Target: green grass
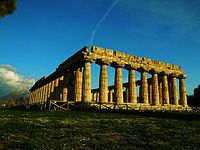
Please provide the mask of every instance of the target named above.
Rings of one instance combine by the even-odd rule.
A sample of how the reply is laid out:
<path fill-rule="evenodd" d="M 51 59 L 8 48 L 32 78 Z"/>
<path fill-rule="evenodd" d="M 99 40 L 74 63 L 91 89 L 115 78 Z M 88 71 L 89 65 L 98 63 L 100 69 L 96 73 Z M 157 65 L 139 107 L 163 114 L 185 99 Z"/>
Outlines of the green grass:
<path fill-rule="evenodd" d="M 19 149 L 38 150 L 42 149 L 46 150 L 57 149 L 67 149 L 71 150 L 76 149 L 103 149 L 101 150 L 110 149 L 168 149 L 200 149 L 200 114 L 196 113 L 182 113 L 178 112 L 174 113 L 131 112 L 132 113 L 116 112 L 81 112 L 77 111 L 57 112 L 52 111 L 50 112 L 40 112 L 16 110 L 2 110 L 0 112 L 0 149 Z"/>

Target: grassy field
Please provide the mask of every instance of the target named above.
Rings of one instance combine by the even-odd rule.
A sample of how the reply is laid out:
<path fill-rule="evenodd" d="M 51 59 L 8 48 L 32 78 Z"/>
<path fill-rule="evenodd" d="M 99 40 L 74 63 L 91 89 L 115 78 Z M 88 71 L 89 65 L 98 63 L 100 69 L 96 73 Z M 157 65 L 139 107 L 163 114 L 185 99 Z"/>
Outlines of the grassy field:
<path fill-rule="evenodd" d="M 40 112 L 16 110 L 6 110 L 0 109 L 0 149 L 28 149 L 38 150 L 43 149 L 47 150 L 59 149 L 57 150 L 67 149 L 71 150 L 76 149 L 83 149 L 87 150 L 94 149 L 115 149 L 113 150 L 122 149 L 188 149 L 200 149 L 200 114 L 196 113 L 178 113 L 180 112 L 173 113 L 131 112 L 127 113 L 123 112 L 83 112 L 77 111 L 55 112 L 54 111 L 48 112 Z"/>

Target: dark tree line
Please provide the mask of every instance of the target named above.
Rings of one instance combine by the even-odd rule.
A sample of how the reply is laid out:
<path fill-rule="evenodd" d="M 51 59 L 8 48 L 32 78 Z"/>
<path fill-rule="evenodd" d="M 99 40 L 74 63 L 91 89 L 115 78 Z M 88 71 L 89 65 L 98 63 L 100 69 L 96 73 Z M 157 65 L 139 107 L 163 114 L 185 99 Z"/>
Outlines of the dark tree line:
<path fill-rule="evenodd" d="M 189 106 L 200 107 L 200 85 L 198 85 L 198 87 L 194 89 L 194 94 L 193 95 L 189 95 L 188 98 L 188 104 Z"/>
<path fill-rule="evenodd" d="M 0 19 L 5 16 L 8 15 L 12 14 L 16 9 L 16 0 L 0 0 Z"/>

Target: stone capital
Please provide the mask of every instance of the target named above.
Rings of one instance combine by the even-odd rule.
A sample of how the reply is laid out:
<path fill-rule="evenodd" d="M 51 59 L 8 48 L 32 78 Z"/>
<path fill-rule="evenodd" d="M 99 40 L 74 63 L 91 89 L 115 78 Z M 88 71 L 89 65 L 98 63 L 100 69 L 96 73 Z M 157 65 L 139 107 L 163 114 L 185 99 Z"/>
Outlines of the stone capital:
<path fill-rule="evenodd" d="M 97 59 L 95 63 L 99 65 L 109 65 L 110 63 L 110 61 L 105 59 Z"/>
<path fill-rule="evenodd" d="M 183 74 L 177 77 L 180 79 L 184 79 L 188 78 L 188 76 Z"/>
<path fill-rule="evenodd" d="M 137 70 L 137 67 L 130 64 L 126 64 L 125 67 L 125 69 L 130 70 Z"/>
<path fill-rule="evenodd" d="M 88 62 L 93 63 L 94 61 L 94 59 L 90 58 L 92 57 L 87 56 L 85 58 L 84 56 L 83 62 Z"/>
<path fill-rule="evenodd" d="M 165 76 L 169 76 L 171 74 L 167 73 L 169 72 L 164 71 L 160 72 L 160 75 Z"/>
<path fill-rule="evenodd" d="M 154 74 L 159 74 L 160 72 L 154 69 L 151 69 L 149 72 L 149 73 Z"/>
<path fill-rule="evenodd" d="M 111 65 L 112 67 L 117 68 L 119 67 L 122 68 L 126 65 L 125 64 L 120 62 L 112 62 Z"/>
<path fill-rule="evenodd" d="M 172 73 L 168 76 L 173 77 L 177 77 L 175 78 L 179 77 L 176 75 L 178 74 Z"/>
<path fill-rule="evenodd" d="M 142 72 L 149 72 L 149 69 L 148 69 L 144 67 L 141 67 L 137 69 L 139 70 L 137 71 Z"/>

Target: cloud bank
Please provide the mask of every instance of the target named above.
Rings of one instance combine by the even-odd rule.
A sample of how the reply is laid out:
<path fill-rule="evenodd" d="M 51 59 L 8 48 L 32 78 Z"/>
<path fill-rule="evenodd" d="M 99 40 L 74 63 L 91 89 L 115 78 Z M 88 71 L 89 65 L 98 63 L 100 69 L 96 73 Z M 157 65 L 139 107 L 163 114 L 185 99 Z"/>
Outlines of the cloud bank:
<path fill-rule="evenodd" d="M 26 78 L 22 75 L 18 73 L 17 74 L 16 68 L 13 67 L 13 66 L 6 64 L 8 65 L 0 65 L 0 97 L 1 97 L 12 92 L 17 91 L 28 91 L 31 86 L 35 83 L 35 79 L 31 78 Z"/>

